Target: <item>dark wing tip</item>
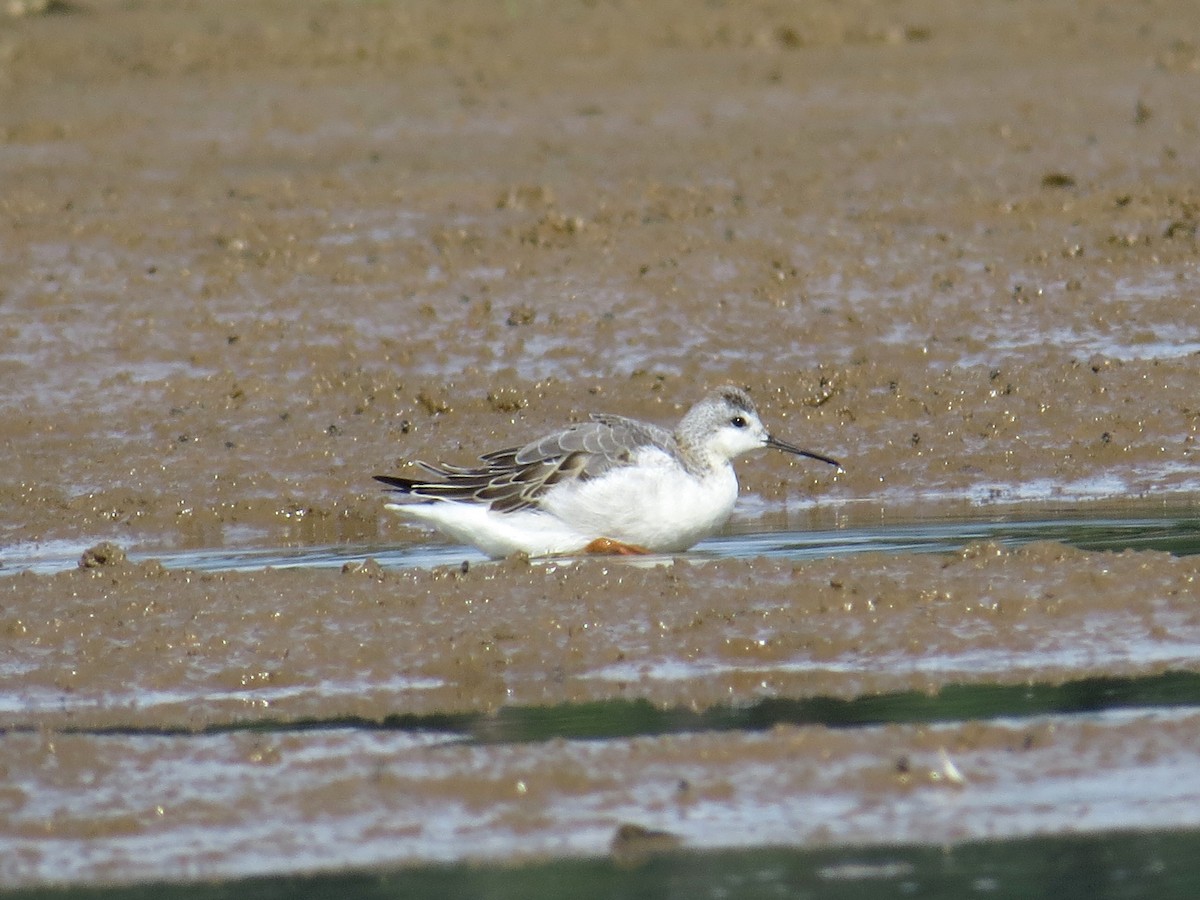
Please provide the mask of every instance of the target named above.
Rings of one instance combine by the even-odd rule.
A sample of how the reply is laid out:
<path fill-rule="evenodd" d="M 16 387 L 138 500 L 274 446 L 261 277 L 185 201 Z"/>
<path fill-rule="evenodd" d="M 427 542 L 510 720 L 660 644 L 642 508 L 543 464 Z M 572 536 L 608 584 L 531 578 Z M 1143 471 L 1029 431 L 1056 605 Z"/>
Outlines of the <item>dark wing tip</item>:
<path fill-rule="evenodd" d="M 383 475 L 373 475 L 373 479 L 401 492 L 411 492 L 419 483 L 413 480 L 399 477 Z"/>

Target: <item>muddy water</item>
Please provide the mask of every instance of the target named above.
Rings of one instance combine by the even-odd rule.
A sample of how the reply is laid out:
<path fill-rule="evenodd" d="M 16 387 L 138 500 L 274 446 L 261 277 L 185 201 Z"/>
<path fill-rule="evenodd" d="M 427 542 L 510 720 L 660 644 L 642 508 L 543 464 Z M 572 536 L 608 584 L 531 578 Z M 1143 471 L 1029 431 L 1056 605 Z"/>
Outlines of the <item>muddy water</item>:
<path fill-rule="evenodd" d="M 1187 854 L 1149 833 L 1195 834 L 1198 620 L 1194 531 L 1200 195 L 1200 12 L 1183 0 L 1108 6 L 1023 2 L 974 9 L 953 2 L 655 5 L 208 3 L 10 3 L 0 16 L 0 632 L 0 884 L 25 887 L 265 876 L 267 887 L 318 869 L 425 871 L 423 864 L 549 859 L 548 880 L 583 858 L 694 854 L 736 882 L 741 865 L 809 866 L 864 889 L 948 876 L 920 854 L 950 843 L 991 879 L 988 858 L 1107 854 L 1144 873 L 1177 873 Z M 681 560 L 488 564 L 388 518 L 369 477 L 422 457 L 458 461 L 600 410 L 672 422 L 706 385 L 747 384 L 777 434 L 847 461 L 843 475 L 770 454 L 742 462 L 743 501 L 730 530 Z M 843 729 L 859 704 L 957 696 L 967 701 Z M 712 717 L 788 702 L 827 703 L 826 713 L 718 729 Z M 991 705 L 988 695 L 1070 689 L 1087 703 Z M 535 739 L 484 726 L 558 710 Z M 900 841 L 910 849 L 862 871 L 853 854 Z M 561 721 L 600 710 L 602 722 L 582 734 Z M 671 712 L 691 724 L 679 734 L 654 717 Z M 776 844 L 803 859 L 752 856 Z"/>

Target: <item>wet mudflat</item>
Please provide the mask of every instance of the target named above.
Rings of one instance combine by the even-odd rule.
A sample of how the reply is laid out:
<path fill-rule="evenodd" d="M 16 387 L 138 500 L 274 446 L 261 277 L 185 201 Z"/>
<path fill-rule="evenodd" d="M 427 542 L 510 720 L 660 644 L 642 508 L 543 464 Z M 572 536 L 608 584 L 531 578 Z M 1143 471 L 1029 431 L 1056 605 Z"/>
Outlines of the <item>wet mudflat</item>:
<path fill-rule="evenodd" d="M 765 697 L 850 697 L 907 690 L 930 691 L 961 683 L 1021 684 L 1191 668 L 1200 656 L 1200 610 L 1194 596 L 1200 558 L 1145 552 L 1091 554 L 1050 542 L 1007 551 L 994 544 L 972 544 L 955 556 L 864 554 L 804 563 L 758 558 L 638 566 L 622 561 L 512 562 L 427 570 L 385 570 L 371 560 L 339 571 L 300 569 L 234 573 L 197 573 L 129 562 L 48 576 L 18 575 L 1 581 L 8 634 L 6 717 L 15 727 L 205 727 L 229 721 L 384 718 L 393 713 L 458 713 L 636 697 L 662 705 L 702 708 Z"/>
<path fill-rule="evenodd" d="M 922 890 L 938 885 L 1026 896 L 1034 885 L 1194 896 L 1200 643 L 1195 526 L 1199 306 L 1200 14 L 1185 1 L 1081 8 L 1065 3 L 653 4 L 157 3 L 10 4 L 0 19 L 0 389 L 0 886 L 138 887 L 265 896 L 335 888 L 382 894 L 488 886 L 523 896 L 615 886 L 626 893 Z M 458 462 L 600 410 L 670 423 L 711 384 L 747 384 L 776 434 L 845 460 L 844 475 L 771 454 L 741 461 L 744 499 L 728 532 L 680 559 L 488 562 L 388 519 L 369 476 L 424 457 Z"/>
<path fill-rule="evenodd" d="M 1083 550 L 1040 540 L 1012 548 L 974 541 L 956 552 L 852 553 L 817 559 L 572 560 L 385 568 L 369 557 L 332 568 L 201 571 L 119 559 L 48 575 L 14 574 L 0 582 L 6 641 L 3 745 L 6 773 L 5 880 L 33 885 L 287 876 L 253 884 L 266 891 L 331 887 L 294 878 L 350 868 L 401 871 L 382 892 L 443 891 L 455 863 L 523 865 L 511 875 L 514 896 L 560 868 L 545 860 L 610 857 L 614 867 L 584 875 L 598 891 L 632 866 L 692 867 L 678 855 L 791 846 L 786 878 L 754 855 L 710 858 L 723 883 L 748 866 L 755 880 L 779 888 L 828 869 L 867 894 L 880 884 L 943 884 L 946 869 L 912 860 L 921 845 L 997 844 L 968 867 L 974 876 L 1000 864 L 1004 890 L 1028 890 L 1003 859 L 1066 853 L 1056 835 L 1085 834 L 1127 849 L 1130 828 L 1148 835 L 1198 828 L 1200 606 L 1194 597 L 1200 557 L 1152 550 Z M 1160 893 L 1165 873 L 1195 887 L 1189 854 L 1155 848 L 1136 864 L 1155 873 L 1145 886 Z M 863 875 L 863 851 L 901 846 Z M 808 853 L 844 850 L 818 867 Z"/>

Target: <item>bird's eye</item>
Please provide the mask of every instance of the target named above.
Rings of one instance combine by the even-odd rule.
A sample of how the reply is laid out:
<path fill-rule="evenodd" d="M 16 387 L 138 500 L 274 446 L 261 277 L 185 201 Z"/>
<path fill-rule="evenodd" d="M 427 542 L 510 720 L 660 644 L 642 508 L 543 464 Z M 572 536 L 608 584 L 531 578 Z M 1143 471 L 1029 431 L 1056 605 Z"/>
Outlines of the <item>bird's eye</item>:
<path fill-rule="evenodd" d="M 743 416 L 739 415 L 734 417 L 730 420 L 730 424 L 737 428 L 742 429 L 747 427 L 748 423 L 747 419 Z"/>

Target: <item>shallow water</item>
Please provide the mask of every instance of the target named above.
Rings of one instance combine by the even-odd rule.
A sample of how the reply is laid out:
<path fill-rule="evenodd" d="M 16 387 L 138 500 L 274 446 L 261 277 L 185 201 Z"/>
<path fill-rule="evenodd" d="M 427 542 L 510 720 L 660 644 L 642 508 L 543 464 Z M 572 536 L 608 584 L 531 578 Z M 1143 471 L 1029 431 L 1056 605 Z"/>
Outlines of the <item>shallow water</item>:
<path fill-rule="evenodd" d="M 676 900 L 699 898 L 754 900 L 784 897 L 817 897 L 841 900 L 902 896 L 1024 898 L 1052 894 L 1064 900 L 1091 900 L 1096 897 L 1186 898 L 1200 890 L 1200 876 L 1193 851 L 1199 832 L 1134 832 L 961 843 L 947 848 L 912 846 L 812 849 L 760 848 L 699 853 L 666 853 L 637 865 L 615 863 L 609 859 L 567 860 L 538 864 L 494 866 L 423 866 L 400 872 L 358 872 L 277 878 L 252 878 L 231 883 L 175 885 L 157 884 L 136 888 L 96 888 L 72 890 L 70 897 L 130 900 L 160 896 L 188 900 L 354 897 L 369 898 L 431 898 L 483 896 L 499 900 L 562 896 L 566 893 L 584 900 L 617 897 Z M 15 893 L 30 900 L 65 896 L 53 889 Z"/>
<path fill-rule="evenodd" d="M 783 705 L 702 715 L 607 705 L 586 709 L 509 711 L 501 720 L 328 723 L 170 734 L 131 731 L 4 734 L 0 742 L 15 773 L 8 796 L 25 795 L 10 825 L 24 831 L 54 823 L 33 854 L 26 840 L 0 840 L 0 874 L 9 881 L 157 880 L 167 873 L 207 881 L 219 876 L 232 897 L 360 886 L 368 870 L 386 895 L 437 896 L 435 888 L 493 872 L 501 897 L 545 880 L 571 879 L 585 896 L 623 883 L 631 866 L 652 885 L 669 872 L 674 896 L 684 871 L 699 866 L 710 873 L 709 896 L 760 897 L 802 881 L 842 883 L 842 896 L 865 897 L 964 880 L 993 896 L 1027 896 L 1033 874 L 1069 869 L 1080 844 L 1099 854 L 1089 884 L 1119 885 L 1129 877 L 1129 847 L 1152 845 L 1133 896 L 1166 896 L 1198 881 L 1192 842 L 1200 835 L 1196 676 L 1030 690 L 995 704 L 966 692 L 946 705 L 872 702 L 870 711 L 816 704 L 797 718 Z M 63 766 L 80 753 L 89 759 L 83 780 L 28 768 L 48 750 Z M 619 822 L 649 824 L 670 838 L 622 841 L 615 834 Z M 811 750 L 823 723 L 850 729 L 823 738 L 828 753 L 819 761 L 788 755 Z M 197 884 L 155 887 L 155 896 L 210 896 Z M 953 841 L 955 848 L 935 867 L 923 846 Z M 135 896 L 139 893 L 84 888 L 60 896 Z M 937 724 L 883 727 L 871 721 L 922 721 L 933 711 Z M 586 859 L 518 865 L 548 854 Z M 987 845 L 961 840 L 971 833 L 989 835 Z M 1065 830 L 1094 833 L 1085 837 L 1052 836 Z M 343 877 L 317 874 L 328 869 L 349 869 Z M 1120 833 L 1130 827 L 1144 830 L 1139 839 Z M 881 769 L 878 746 L 886 746 L 887 764 Z M 1161 705 L 1172 694 L 1186 706 Z M 610 854 L 614 863 L 585 861 Z"/>
<path fill-rule="evenodd" d="M 951 553 L 978 541 L 992 541 L 1009 548 L 1036 541 L 1057 541 L 1086 550 L 1159 550 L 1182 556 L 1200 553 L 1200 519 L 1188 514 L 1107 515 L 1103 511 L 1098 515 L 1030 518 L 1021 520 L 980 518 L 795 531 L 756 531 L 754 521 L 723 535 L 704 540 L 686 554 L 689 560 L 768 557 L 798 561 L 873 552 L 898 553 Z M 205 572 L 258 570 L 264 568 L 337 568 L 371 559 L 386 567 L 430 567 L 487 562 L 487 558 L 470 547 L 434 544 L 398 546 L 372 543 L 278 548 L 248 547 L 202 548 L 162 552 L 131 550 L 128 557 L 136 561 L 156 560 L 168 568 Z M 74 568 L 88 545 L 71 542 L 56 542 L 43 545 L 15 545 L 0 551 L 0 576 L 27 571 L 45 574 Z M 653 564 L 673 557 L 650 556 L 615 561 L 633 565 Z"/>

